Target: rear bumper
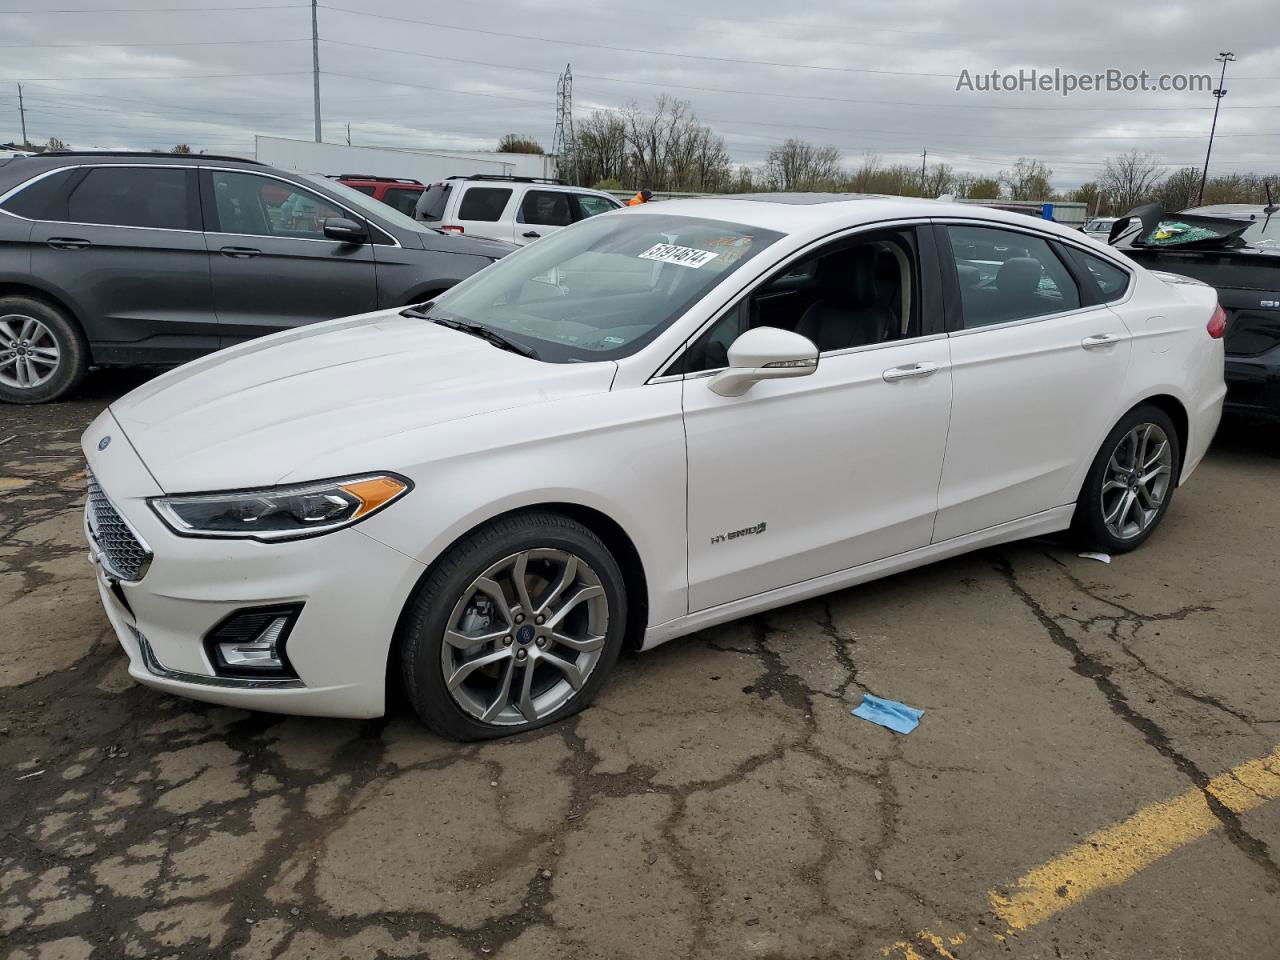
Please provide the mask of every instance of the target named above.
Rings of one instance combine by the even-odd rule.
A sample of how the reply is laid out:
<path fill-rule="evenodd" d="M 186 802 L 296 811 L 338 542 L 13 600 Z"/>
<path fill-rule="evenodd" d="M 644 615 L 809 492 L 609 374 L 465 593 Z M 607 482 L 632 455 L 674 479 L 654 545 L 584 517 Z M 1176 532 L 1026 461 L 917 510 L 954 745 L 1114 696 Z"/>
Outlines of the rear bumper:
<path fill-rule="evenodd" d="M 1228 389 L 1225 409 L 1230 413 L 1280 419 L 1280 346 L 1260 355 L 1251 357 L 1227 355 L 1225 363 L 1225 375 Z"/>

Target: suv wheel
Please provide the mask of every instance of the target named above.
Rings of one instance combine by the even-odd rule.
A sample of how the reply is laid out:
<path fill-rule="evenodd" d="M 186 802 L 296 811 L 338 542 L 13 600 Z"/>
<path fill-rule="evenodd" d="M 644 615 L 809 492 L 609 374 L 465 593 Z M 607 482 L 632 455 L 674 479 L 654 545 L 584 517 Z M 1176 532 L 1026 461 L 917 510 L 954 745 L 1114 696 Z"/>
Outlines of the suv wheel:
<path fill-rule="evenodd" d="M 421 719 L 438 734 L 457 740 L 489 739 L 540 727 L 573 714 L 589 703 L 606 679 L 622 646 L 626 623 L 626 595 L 621 571 L 607 547 L 585 526 L 560 514 L 537 512 L 502 518 L 476 531 L 452 547 L 434 567 L 408 608 L 402 644 L 403 672 L 407 693 Z"/>
<path fill-rule="evenodd" d="M 0 297 L 0 400 L 15 403 L 40 403 L 57 399 L 72 389 L 82 378 L 88 366 L 88 350 L 84 337 L 74 322 L 61 311 L 41 301 L 21 296 Z"/>

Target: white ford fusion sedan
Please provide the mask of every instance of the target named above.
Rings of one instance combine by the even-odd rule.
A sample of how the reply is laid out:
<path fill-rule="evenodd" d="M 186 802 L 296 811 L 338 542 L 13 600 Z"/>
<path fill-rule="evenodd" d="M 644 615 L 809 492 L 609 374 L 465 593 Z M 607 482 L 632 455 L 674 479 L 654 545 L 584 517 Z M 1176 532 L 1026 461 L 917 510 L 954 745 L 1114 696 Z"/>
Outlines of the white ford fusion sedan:
<path fill-rule="evenodd" d="M 1074 231 L 1012 213 L 940 202 L 878 197 L 771 195 L 657 203 L 592 218 L 517 252 L 428 303 L 301 328 L 235 347 L 166 373 L 111 405 L 83 436 L 89 470 L 86 526 L 102 599 L 138 681 L 176 694 L 255 709 L 352 718 L 381 715 L 388 681 L 400 679 L 425 723 L 450 738 L 487 738 L 547 724 L 581 709 L 599 690 L 624 644 L 645 649 L 701 628 L 995 543 L 1072 528 L 1085 543 L 1114 553 L 1134 548 L 1150 536 L 1214 436 L 1223 402 L 1223 315 L 1209 286 L 1151 272 Z"/>

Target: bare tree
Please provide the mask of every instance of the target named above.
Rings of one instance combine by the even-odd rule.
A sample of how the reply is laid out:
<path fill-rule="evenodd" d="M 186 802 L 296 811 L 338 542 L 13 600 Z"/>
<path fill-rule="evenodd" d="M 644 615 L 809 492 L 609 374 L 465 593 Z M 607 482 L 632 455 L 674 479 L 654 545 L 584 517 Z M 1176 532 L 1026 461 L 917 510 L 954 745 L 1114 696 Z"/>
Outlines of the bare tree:
<path fill-rule="evenodd" d="M 567 168 L 576 169 L 581 182 L 589 184 L 607 180 L 625 184 L 629 180 L 628 153 L 625 121 L 619 113 L 612 111 L 598 110 L 578 126 L 573 164 L 563 164 Z"/>
<path fill-rule="evenodd" d="M 1097 183 L 1091 181 L 1083 184 L 1071 192 L 1068 199 L 1073 202 L 1084 203 L 1086 207 L 1086 216 L 1100 215 L 1103 205 L 1103 198 Z"/>
<path fill-rule="evenodd" d="M 839 150 L 833 146 L 820 146 L 795 138 L 790 138 L 780 145 L 771 149 L 767 155 L 766 166 L 767 175 L 776 188 L 785 191 L 807 191 L 835 189 L 842 176 Z"/>
<path fill-rule="evenodd" d="M 988 176 L 980 176 L 974 178 L 969 184 L 964 196 L 969 199 L 988 200 L 995 200 L 1000 198 L 1000 182 L 995 178 Z"/>
<path fill-rule="evenodd" d="M 185 143 L 178 143 L 169 152 L 176 155 L 189 155 L 193 152 L 190 146 Z"/>
<path fill-rule="evenodd" d="M 1194 167 L 1183 167 L 1174 171 L 1165 179 L 1156 192 L 1155 197 L 1166 211 L 1178 211 L 1196 205 L 1199 193 L 1200 170 Z"/>
<path fill-rule="evenodd" d="M 1008 170 L 1001 170 L 998 175 L 999 182 L 1005 186 L 1011 200 L 1045 200 L 1052 194 L 1051 182 L 1052 170 L 1041 161 L 1023 156 Z"/>
<path fill-rule="evenodd" d="M 1110 203 L 1115 212 L 1122 214 L 1136 206 L 1153 199 L 1162 178 L 1162 168 L 1156 155 L 1134 149 L 1117 157 L 1107 158 L 1099 183 L 1099 187 Z"/>
<path fill-rule="evenodd" d="M 939 163 L 928 168 L 924 179 L 923 190 L 923 195 L 933 199 L 953 191 L 956 180 L 955 174 L 951 166 L 947 164 Z"/>

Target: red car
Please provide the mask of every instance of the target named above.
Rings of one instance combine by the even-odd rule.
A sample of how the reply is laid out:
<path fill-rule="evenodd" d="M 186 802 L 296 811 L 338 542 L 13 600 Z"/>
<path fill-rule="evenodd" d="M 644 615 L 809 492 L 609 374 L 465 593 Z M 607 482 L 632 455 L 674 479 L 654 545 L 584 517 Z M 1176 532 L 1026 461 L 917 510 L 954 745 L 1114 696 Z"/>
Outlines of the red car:
<path fill-rule="evenodd" d="M 333 178 L 338 181 L 390 206 L 411 217 L 420 194 L 425 190 L 424 184 L 415 179 L 397 178 L 366 175 L 343 174 Z"/>

